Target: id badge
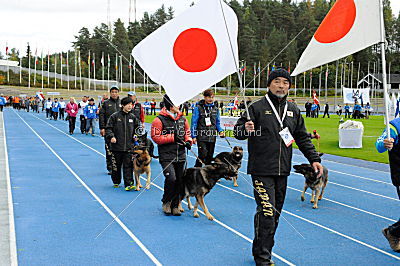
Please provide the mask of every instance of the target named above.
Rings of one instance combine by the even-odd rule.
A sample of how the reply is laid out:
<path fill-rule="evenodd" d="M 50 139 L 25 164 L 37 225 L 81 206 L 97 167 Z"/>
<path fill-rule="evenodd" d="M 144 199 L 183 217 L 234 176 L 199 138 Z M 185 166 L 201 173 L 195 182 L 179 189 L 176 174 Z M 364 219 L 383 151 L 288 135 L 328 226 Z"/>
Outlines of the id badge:
<path fill-rule="evenodd" d="M 73 109 L 72 108 L 71 113 L 75 113 L 75 110 Z"/>
<path fill-rule="evenodd" d="M 287 147 L 290 147 L 294 141 L 294 139 L 289 130 L 287 126 L 286 128 L 285 128 L 281 131 L 279 133 L 284 142 Z"/>
<path fill-rule="evenodd" d="M 90 110 L 90 113 L 93 113 L 93 110 Z"/>
<path fill-rule="evenodd" d="M 206 126 L 211 126 L 212 125 L 211 120 L 211 118 L 209 117 L 207 117 L 205 118 Z"/>

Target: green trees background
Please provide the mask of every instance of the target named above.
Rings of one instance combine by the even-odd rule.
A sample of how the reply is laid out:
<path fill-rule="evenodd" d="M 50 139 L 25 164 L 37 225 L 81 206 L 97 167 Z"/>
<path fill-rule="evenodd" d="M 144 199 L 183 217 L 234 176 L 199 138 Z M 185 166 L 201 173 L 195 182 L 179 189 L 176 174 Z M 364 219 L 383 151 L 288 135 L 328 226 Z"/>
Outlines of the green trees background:
<path fill-rule="evenodd" d="M 295 2 L 291 0 L 245 0 L 241 2 L 234 0 L 226 1 L 236 12 L 239 22 L 239 34 L 238 38 L 240 59 L 246 63 L 246 80 L 250 81 L 254 76 L 254 64 L 263 68 L 268 64 L 293 70 L 297 61 L 325 16 L 336 0 L 305 0 Z M 144 38 L 166 22 L 174 17 L 174 10 L 163 5 L 152 14 L 145 13 L 140 21 L 132 22 L 126 25 L 119 19 L 110 26 L 103 23 L 92 29 L 83 26 L 72 41 L 73 48 L 69 53 L 70 74 L 74 75 L 74 63 L 79 51 L 81 59 L 82 75 L 87 77 L 89 52 L 91 60 L 95 54 L 96 77 L 101 78 L 102 69 L 100 60 L 103 53 L 106 68 L 108 64 L 108 54 L 110 58 L 110 79 L 116 79 L 115 63 L 117 56 L 124 56 L 122 71 L 124 83 L 129 81 L 129 70 L 128 64 L 132 48 Z M 388 47 L 386 53 L 388 62 L 392 73 L 400 73 L 400 16 L 393 14 L 390 4 L 390 0 L 384 0 L 384 10 L 386 31 Z M 374 72 L 373 68 L 375 63 L 375 72 L 379 72 L 380 56 L 379 47 L 376 45 L 339 61 L 339 75 L 342 67 L 347 72 L 354 68 L 353 83 L 357 80 L 358 67 L 360 66 L 360 76 L 364 75 L 369 72 Z M 11 50 L 11 58 L 18 61 L 23 52 L 22 65 L 28 67 L 28 54 L 29 47 L 26 51 Z M 325 80 L 326 66 L 321 69 L 314 69 L 312 75 L 312 86 L 316 88 L 319 86 L 319 75 Z M 336 61 L 329 66 L 328 87 L 335 87 Z M 297 88 L 309 87 L 311 75 L 307 72 L 305 85 L 303 74 L 297 78 Z M 60 56 L 52 54 L 50 58 L 50 70 L 54 72 L 54 61 L 57 56 L 57 72 L 60 73 Z M 271 61 L 301 30 L 302 32 L 284 52 Z M 261 87 L 266 85 L 267 69 L 261 76 Z M 35 52 L 31 50 L 31 68 L 34 68 Z M 136 72 L 136 82 L 143 82 L 143 76 Z M 232 86 L 238 86 L 236 75 L 232 75 Z M 44 62 L 44 69 L 47 70 L 47 53 Z M 227 79 L 217 85 L 227 86 Z M 65 64 L 66 52 L 61 52 Z M 41 70 L 41 61 L 36 67 Z"/>

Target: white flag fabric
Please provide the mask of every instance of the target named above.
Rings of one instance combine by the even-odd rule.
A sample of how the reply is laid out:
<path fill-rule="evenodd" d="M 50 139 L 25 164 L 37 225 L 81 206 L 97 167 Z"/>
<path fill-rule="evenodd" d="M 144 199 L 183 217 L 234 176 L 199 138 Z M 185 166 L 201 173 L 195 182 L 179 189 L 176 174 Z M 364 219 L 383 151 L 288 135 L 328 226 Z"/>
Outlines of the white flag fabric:
<path fill-rule="evenodd" d="M 354 104 L 356 100 L 359 104 L 367 105 L 365 104 L 370 103 L 370 88 L 358 89 L 347 88 L 343 88 L 343 97 L 344 103 Z"/>
<path fill-rule="evenodd" d="M 202 0 L 177 17 L 166 23 L 134 47 L 132 54 L 136 61 L 154 82 L 162 85 L 174 104 L 178 105 L 192 98 L 229 75 L 237 71 L 238 61 L 238 47 L 237 43 L 238 25 L 237 17 L 233 10 L 221 0 Z"/>
<path fill-rule="evenodd" d="M 313 68 L 326 64 L 352 54 L 368 47 L 381 41 L 380 0 L 337 0 L 317 30 L 308 46 L 303 53 L 295 69 L 292 73 L 292 76 L 295 76 Z"/>

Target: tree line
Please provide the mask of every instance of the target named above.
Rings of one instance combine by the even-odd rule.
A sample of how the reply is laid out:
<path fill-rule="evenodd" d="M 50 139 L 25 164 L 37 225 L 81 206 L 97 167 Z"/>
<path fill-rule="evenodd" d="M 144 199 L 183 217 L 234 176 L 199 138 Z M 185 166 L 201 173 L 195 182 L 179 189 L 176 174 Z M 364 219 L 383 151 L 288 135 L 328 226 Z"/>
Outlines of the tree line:
<path fill-rule="evenodd" d="M 241 3 L 236 0 L 226 1 L 232 8 L 238 16 L 239 24 L 238 44 L 242 70 L 245 66 L 246 84 L 254 78 L 254 72 L 259 73 L 259 64 L 263 70 L 269 63 L 269 70 L 273 67 L 283 67 L 289 70 L 293 70 L 296 63 L 323 19 L 335 2 L 335 0 L 305 0 L 295 2 L 291 0 L 245 0 Z M 83 76 L 88 77 L 89 64 L 93 75 L 93 63 L 95 64 L 96 78 L 100 79 L 102 75 L 102 63 L 106 68 L 110 65 L 110 79 L 119 79 L 122 71 L 123 82 L 129 82 L 131 68 L 129 64 L 131 51 L 134 46 L 159 27 L 174 17 L 174 11 L 172 7 L 167 8 L 163 5 L 152 14 L 145 12 L 142 19 L 125 25 L 120 18 L 111 25 L 103 23 L 90 30 L 86 27 L 81 28 L 72 42 L 73 50 L 68 51 L 70 68 L 69 73 L 74 76 L 74 61 L 81 58 L 80 64 Z M 365 75 L 369 72 L 380 72 L 380 51 L 379 46 L 375 45 L 360 52 L 347 57 L 326 67 L 315 69 L 297 78 L 297 88 L 310 88 L 310 78 L 312 88 L 318 88 L 320 83 L 317 77 L 322 76 L 322 80 L 328 79 L 328 87 L 335 88 L 335 74 L 337 65 L 342 78 L 349 83 L 356 84 L 358 76 Z M 387 58 L 392 73 L 400 73 L 400 17 L 393 14 L 389 0 L 384 0 L 384 14 L 387 42 Z M 56 59 L 58 66 L 56 70 L 60 74 L 60 55 L 66 64 L 67 52 L 50 55 L 50 71 L 54 71 Z M 238 80 L 236 74 L 224 80 L 218 85 L 238 87 Z M 28 54 L 31 54 L 31 69 L 35 64 L 35 56 L 28 46 L 26 53 L 21 60 L 24 67 L 28 66 Z M 266 68 L 260 79 L 260 86 L 265 88 L 268 70 Z M 19 52 L 15 49 L 11 49 L 10 60 L 20 60 Z M 136 82 L 143 82 L 142 70 L 136 71 Z M 275 56 L 292 40 L 294 40 L 279 56 Z M 354 73 L 351 81 L 347 77 L 352 69 Z M 48 68 L 48 62 L 47 57 L 44 61 L 44 70 Z M 124 65 L 120 65 L 122 55 Z M 41 70 L 41 62 L 36 67 Z M 114 70 L 118 65 L 119 71 Z"/>

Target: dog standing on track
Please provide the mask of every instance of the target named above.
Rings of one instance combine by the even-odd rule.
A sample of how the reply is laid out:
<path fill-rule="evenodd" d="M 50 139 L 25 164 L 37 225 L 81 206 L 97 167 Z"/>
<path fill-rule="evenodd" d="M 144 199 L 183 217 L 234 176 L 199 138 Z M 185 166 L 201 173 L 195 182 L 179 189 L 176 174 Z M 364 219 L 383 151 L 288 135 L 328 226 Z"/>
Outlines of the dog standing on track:
<path fill-rule="evenodd" d="M 239 146 L 234 146 L 231 152 L 222 152 L 217 155 L 214 160 L 217 162 L 222 162 L 230 165 L 234 167 L 237 172 L 240 169 L 243 156 L 243 148 Z M 232 177 L 234 184 L 235 187 L 238 187 L 237 181 L 238 175 L 237 173 Z"/>
<path fill-rule="evenodd" d="M 308 188 L 312 189 L 311 203 L 313 203 L 313 209 L 318 209 L 318 201 L 322 199 L 326 186 L 328 182 L 328 169 L 323 165 L 323 173 L 318 179 L 318 175 L 310 164 L 302 164 L 300 165 L 294 165 L 295 172 L 301 174 L 305 177 L 305 183 L 303 191 L 301 195 L 301 200 L 304 201 L 305 199 L 305 193 Z"/>
<path fill-rule="evenodd" d="M 149 190 L 151 183 L 151 169 L 150 164 L 152 160 L 152 159 L 147 149 L 142 149 L 144 150 L 135 150 L 134 153 L 137 156 L 134 156 L 133 163 L 133 167 L 136 185 L 136 190 L 139 191 L 142 186 L 140 180 L 140 175 L 146 173 L 147 179 L 145 188 Z"/>

